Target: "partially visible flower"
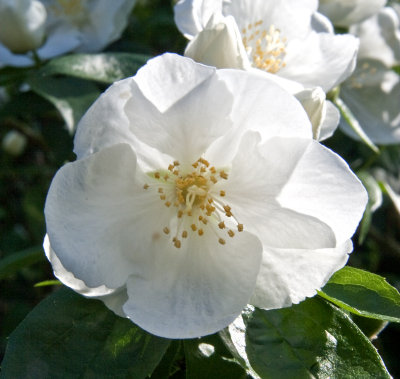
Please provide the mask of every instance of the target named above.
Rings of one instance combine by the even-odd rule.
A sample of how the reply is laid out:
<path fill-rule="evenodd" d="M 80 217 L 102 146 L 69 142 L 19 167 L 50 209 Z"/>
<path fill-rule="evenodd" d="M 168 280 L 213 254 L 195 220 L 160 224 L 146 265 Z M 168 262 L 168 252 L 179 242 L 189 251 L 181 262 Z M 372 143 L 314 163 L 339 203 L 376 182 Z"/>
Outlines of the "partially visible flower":
<path fill-rule="evenodd" d="M 353 75 L 342 85 L 341 96 L 359 122 L 364 131 L 373 142 L 380 144 L 400 144 L 400 76 L 391 68 L 400 64 L 400 27 L 399 16 L 393 8 L 387 7 L 379 11 L 376 15 L 361 23 L 352 26 L 349 30 L 360 38 L 360 46 L 356 69 Z M 342 119 L 341 124 L 344 131 L 354 138 L 358 138 L 347 123 Z"/>
<path fill-rule="evenodd" d="M 180 0 L 175 6 L 175 21 L 181 32 L 191 40 L 184 54 L 203 63 L 220 68 L 258 69 L 275 75 L 279 77 L 296 81 L 306 87 L 321 87 L 326 93 L 344 80 L 353 72 L 358 45 L 358 39 L 350 35 L 334 35 L 329 20 L 317 12 L 318 2 L 313 0 L 284 0 L 262 1 L 240 0 Z"/>
<path fill-rule="evenodd" d="M 361 22 L 377 13 L 386 4 L 387 0 L 320 0 L 318 10 L 330 19 L 334 25 L 342 27 L 348 27 L 356 23 Z"/>
<path fill-rule="evenodd" d="M 14 156 L 18 156 L 22 154 L 27 144 L 27 140 L 26 136 L 19 132 L 15 130 L 8 132 L 3 138 L 2 142 L 2 146 L 3 150 L 9 154 Z"/>
<path fill-rule="evenodd" d="M 315 294 L 334 272 L 344 265 L 352 248 L 351 239 L 367 201 L 365 190 L 343 160 L 313 139 L 309 119 L 298 101 L 280 87 L 264 77 L 240 70 L 217 70 L 171 53 L 149 61 L 134 77 L 115 83 L 91 107 L 78 126 L 74 149 L 78 159 L 60 169 L 53 180 L 46 201 L 45 211 L 48 236 L 44 245 L 57 277 L 76 291 L 86 296 L 99 298 L 118 314 L 127 317 L 150 333 L 169 338 L 190 338 L 213 333 L 229 325 L 248 303 L 267 309 L 289 306 Z"/>
<path fill-rule="evenodd" d="M 5 45 L 8 49 L 14 53 L 19 54 L 38 48 L 43 43 L 44 39 L 46 15 L 46 10 L 41 2 L 34 0 L 0 0 L 0 42 Z"/>
<path fill-rule="evenodd" d="M 108 44 L 119 38 L 127 23 L 129 15 L 134 5 L 137 0 L 115 0 L 111 1 L 105 0 L 40 0 L 40 5 L 45 7 L 47 14 L 45 29 L 46 39 L 42 45 L 34 46 L 30 49 L 36 48 L 38 56 L 43 59 L 48 59 L 69 52 L 94 52 L 102 50 Z M 27 66 L 33 64 L 32 56 L 28 55 L 14 54 L 12 49 L 7 49 L 7 45 L 0 45 L 0 64 L 14 66 Z M 18 52 L 23 53 L 27 50 Z"/>

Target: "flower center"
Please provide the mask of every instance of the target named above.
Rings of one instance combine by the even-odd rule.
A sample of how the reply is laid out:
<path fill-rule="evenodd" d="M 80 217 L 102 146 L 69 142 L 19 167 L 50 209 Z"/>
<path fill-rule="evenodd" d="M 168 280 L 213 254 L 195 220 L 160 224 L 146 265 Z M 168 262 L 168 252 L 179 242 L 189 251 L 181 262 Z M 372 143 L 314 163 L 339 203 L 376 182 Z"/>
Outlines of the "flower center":
<path fill-rule="evenodd" d="M 172 242 L 176 248 L 181 248 L 182 240 L 188 238 L 189 234 L 203 236 L 207 227 L 215 233 L 219 243 L 223 245 L 227 242 L 221 234 L 225 232 L 230 237 L 235 237 L 235 231 L 226 227 L 225 222 L 230 218 L 234 220 L 238 232 L 243 231 L 243 225 L 239 223 L 233 214 L 230 206 L 223 201 L 226 194 L 224 189 L 216 190 L 215 185 L 220 181 L 228 180 L 228 173 L 222 169 L 217 169 L 209 164 L 205 159 L 199 158 L 192 166 L 193 170 L 189 172 L 180 169 L 180 162 L 174 161 L 165 172 L 157 171 L 149 175 L 156 180 L 154 182 L 144 184 L 144 190 L 156 189 L 159 197 L 166 207 L 174 207 L 177 211 L 171 223 L 163 228 L 164 234 L 172 236 Z"/>
<path fill-rule="evenodd" d="M 275 73 L 285 66 L 284 60 L 286 53 L 286 38 L 281 38 L 281 33 L 274 25 L 270 25 L 268 31 L 261 26 L 263 22 L 262 20 L 254 23 L 250 23 L 247 27 L 242 29 L 243 43 L 247 53 L 254 66 L 271 73 Z"/>

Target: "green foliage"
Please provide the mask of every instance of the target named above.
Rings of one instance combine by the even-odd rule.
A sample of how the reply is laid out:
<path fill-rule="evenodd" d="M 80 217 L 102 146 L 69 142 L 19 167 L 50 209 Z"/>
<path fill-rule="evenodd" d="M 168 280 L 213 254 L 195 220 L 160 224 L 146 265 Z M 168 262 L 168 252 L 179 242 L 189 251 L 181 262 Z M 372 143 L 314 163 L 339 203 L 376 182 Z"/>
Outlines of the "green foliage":
<path fill-rule="evenodd" d="M 250 363 L 255 371 L 264 379 L 321 378 L 361 378 L 391 378 L 375 348 L 360 330 L 343 311 L 319 298 L 312 298 L 292 307 L 268 311 L 257 309 L 247 315 L 246 349 Z"/>
<path fill-rule="evenodd" d="M 39 71 L 38 75 L 44 77 L 57 74 L 62 74 L 83 79 L 103 82 L 109 84 L 127 77 L 134 75 L 140 67 L 144 65 L 151 56 L 141 54 L 125 53 L 104 53 L 100 54 L 77 54 L 69 55 L 54 59 L 49 62 Z"/>
<path fill-rule="evenodd" d="M 42 246 L 38 246 L 14 253 L 7 256 L 0 260 L 0 280 L 7 277 L 14 275 L 20 269 L 27 266 L 44 260 L 45 259 Z"/>
<path fill-rule="evenodd" d="M 10 337 L 2 367 L 2 378 L 86 378 L 144 378 L 151 374 L 168 348 L 170 341 L 150 335 L 134 325 L 131 321 L 117 316 L 109 310 L 99 300 L 87 300 L 68 289 L 62 288 L 44 300 L 27 317 L 17 328 Z"/>
<path fill-rule="evenodd" d="M 387 321 L 400 322 L 400 293 L 393 287 L 381 276 L 358 269 L 350 267 L 345 267 L 334 274 L 330 280 L 319 293 L 323 297 L 327 299 L 345 310 L 360 316 L 375 318 L 381 320 Z"/>

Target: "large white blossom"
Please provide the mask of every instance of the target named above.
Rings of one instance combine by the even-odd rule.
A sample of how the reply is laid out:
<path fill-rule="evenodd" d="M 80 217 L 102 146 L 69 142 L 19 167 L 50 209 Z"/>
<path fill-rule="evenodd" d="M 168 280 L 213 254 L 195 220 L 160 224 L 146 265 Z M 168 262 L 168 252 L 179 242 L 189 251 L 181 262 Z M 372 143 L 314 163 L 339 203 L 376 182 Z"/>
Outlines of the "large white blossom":
<path fill-rule="evenodd" d="M 186 55 L 200 62 L 220 68 L 236 68 L 243 69 L 256 68 L 274 74 L 278 77 L 295 81 L 306 87 L 320 87 L 327 92 L 348 77 L 354 69 L 358 43 L 358 39 L 350 35 L 334 35 L 331 23 L 321 14 L 317 12 L 318 0 L 180 0 L 175 6 L 175 21 L 181 32 L 191 40 L 185 52 Z"/>
<path fill-rule="evenodd" d="M 382 9 L 374 16 L 361 23 L 351 26 L 350 31 L 360 38 L 360 46 L 356 69 L 353 75 L 342 85 L 341 96 L 359 122 L 364 131 L 373 142 L 380 144 L 400 144 L 400 76 L 391 68 L 400 64 L 400 27 L 399 14 L 393 8 L 387 7 Z M 358 138 L 343 119 L 341 125 L 344 131 L 355 138 Z"/>
<path fill-rule="evenodd" d="M 319 11 L 330 19 L 335 26 L 348 27 L 356 23 L 361 22 L 377 13 L 386 4 L 387 0 L 319 0 Z"/>
<path fill-rule="evenodd" d="M 27 23 L 15 24 L 4 24 L 3 16 L 0 27 L 0 41 L 4 43 L 0 45 L 0 65 L 21 66 L 27 66 L 32 65 L 34 61 L 30 50 L 35 48 L 40 59 L 48 59 L 69 52 L 94 52 L 102 50 L 108 44 L 119 38 L 127 23 L 129 14 L 137 0 L 42 0 L 38 1 L 18 0 L 17 3 L 31 3 L 31 9 L 34 3 L 37 8 L 44 8 L 47 16 L 43 21 L 45 38 L 33 45 L 28 45 L 24 39 L 26 27 L 35 21 L 33 12 L 28 13 L 24 10 L 27 6 L 14 9 L 18 13 L 15 17 L 20 18 L 25 17 Z M 1 34 L 11 35 L 16 33 L 21 38 L 11 46 L 5 38 L 1 39 Z M 0 0 L 0 4 L 10 2 L 10 0 Z"/>
<path fill-rule="evenodd" d="M 343 160 L 313 139 L 309 120 L 298 100 L 265 77 L 240 70 L 216 69 L 173 54 L 166 54 L 149 61 L 134 77 L 115 83 L 90 108 L 79 124 L 75 140 L 76 161 L 62 166 L 53 180 L 47 197 L 45 209 L 47 235 L 44 246 L 57 277 L 67 285 L 86 296 L 98 298 L 118 314 L 127 317 L 152 334 L 172 338 L 190 338 L 214 333 L 231 323 L 248 303 L 267 309 L 289 306 L 315 294 L 334 272 L 344 265 L 352 248 L 351 238 L 361 217 L 367 200 L 365 190 Z"/>

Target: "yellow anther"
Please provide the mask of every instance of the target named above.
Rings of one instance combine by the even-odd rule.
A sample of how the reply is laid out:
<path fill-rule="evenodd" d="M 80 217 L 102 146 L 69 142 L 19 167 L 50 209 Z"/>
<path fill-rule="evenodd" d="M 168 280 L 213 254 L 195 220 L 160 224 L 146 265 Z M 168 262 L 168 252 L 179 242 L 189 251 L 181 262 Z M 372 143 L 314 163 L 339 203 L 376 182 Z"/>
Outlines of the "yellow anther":
<path fill-rule="evenodd" d="M 224 239 L 220 238 L 219 238 L 218 242 L 222 245 L 225 245 L 226 241 Z"/>
<path fill-rule="evenodd" d="M 223 171 L 222 170 L 219 174 L 221 178 L 226 179 L 224 180 L 228 179 L 228 174 Z"/>
<path fill-rule="evenodd" d="M 166 195 L 164 194 L 162 195 L 160 195 L 160 199 L 163 200 L 165 200 L 166 199 Z"/>
<path fill-rule="evenodd" d="M 183 211 L 181 210 L 179 210 L 177 214 L 178 219 L 179 218 L 182 218 L 183 214 Z"/>
<path fill-rule="evenodd" d="M 238 224 L 237 227 L 239 232 L 242 232 L 244 227 L 243 228 L 243 224 Z"/>
<path fill-rule="evenodd" d="M 164 179 L 166 182 L 169 178 L 169 176 L 167 173 L 164 177 Z"/>
<path fill-rule="evenodd" d="M 202 167 L 201 166 L 200 171 L 201 173 L 205 173 L 206 172 L 206 168 Z"/>
<path fill-rule="evenodd" d="M 204 218 L 200 221 L 202 221 L 202 223 L 206 225 L 208 222 L 209 221 L 205 218 Z"/>
<path fill-rule="evenodd" d="M 166 207 L 170 207 L 171 206 L 171 202 L 167 201 L 166 200 L 165 205 Z"/>
<path fill-rule="evenodd" d="M 217 181 L 216 177 L 212 175 L 211 177 L 210 175 L 210 179 L 214 184 L 218 182 Z"/>
<path fill-rule="evenodd" d="M 174 166 L 179 166 L 180 162 L 179 164 L 179 161 L 175 160 L 173 163 Z"/>
<path fill-rule="evenodd" d="M 158 193 L 163 193 L 163 188 L 159 187 L 161 188 L 158 188 Z"/>
<path fill-rule="evenodd" d="M 195 163 L 191 165 L 195 168 L 199 167 L 198 166 L 198 162 L 195 162 Z"/>
<path fill-rule="evenodd" d="M 225 228 L 225 224 L 222 220 L 218 225 L 220 229 L 224 229 Z"/>
<path fill-rule="evenodd" d="M 178 170 L 174 170 L 173 173 L 176 177 L 177 176 L 179 175 L 179 171 Z"/>
<path fill-rule="evenodd" d="M 174 245 L 176 248 L 180 248 L 181 246 L 181 241 L 177 239 L 175 239 L 174 244 Z"/>
<path fill-rule="evenodd" d="M 217 172 L 214 166 L 211 166 L 213 167 L 209 167 L 211 168 L 209 169 L 212 174 L 215 174 Z"/>
<path fill-rule="evenodd" d="M 188 234 L 188 233 L 185 229 L 182 233 L 182 238 L 187 238 Z"/>
<path fill-rule="evenodd" d="M 231 207 L 228 205 L 224 205 L 223 208 L 225 211 L 226 212 L 230 212 L 231 211 Z"/>
<path fill-rule="evenodd" d="M 146 189 L 150 188 L 149 187 L 149 185 L 148 184 L 144 184 L 143 188 Z"/>
<path fill-rule="evenodd" d="M 230 237 L 234 237 L 235 234 L 233 230 L 229 230 L 228 233 L 228 234 Z"/>
<path fill-rule="evenodd" d="M 168 168 L 169 171 L 173 171 L 174 167 L 173 163 L 172 165 L 171 163 L 168 167 Z"/>
<path fill-rule="evenodd" d="M 155 178 L 159 179 L 160 177 L 160 173 L 159 172 L 155 172 L 154 175 Z"/>
<path fill-rule="evenodd" d="M 195 224 L 191 224 L 191 227 L 192 231 L 196 231 L 197 230 L 197 226 Z"/>
<path fill-rule="evenodd" d="M 223 190 L 220 191 L 220 196 L 223 197 L 226 195 L 226 192 Z"/>
<path fill-rule="evenodd" d="M 202 230 L 201 227 L 198 231 L 198 235 L 201 236 L 204 234 L 203 228 Z"/>
<path fill-rule="evenodd" d="M 168 227 L 164 227 L 163 230 L 163 231 L 165 234 L 169 234 L 170 232 L 169 228 Z"/>

